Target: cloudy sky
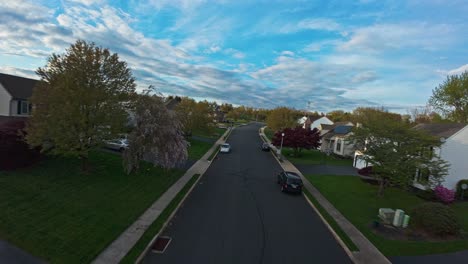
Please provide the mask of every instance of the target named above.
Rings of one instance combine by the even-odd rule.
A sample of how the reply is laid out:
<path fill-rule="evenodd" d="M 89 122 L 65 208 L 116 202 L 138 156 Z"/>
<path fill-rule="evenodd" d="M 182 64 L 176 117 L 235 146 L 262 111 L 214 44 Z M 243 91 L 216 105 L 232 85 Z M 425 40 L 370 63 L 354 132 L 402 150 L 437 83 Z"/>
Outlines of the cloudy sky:
<path fill-rule="evenodd" d="M 456 74 L 468 69 L 468 1 L 464 0 L 350 1 L 262 0 L 152 0 L 148 1 L 124 0 L 35 0 L 0 1 L 0 72 L 36 78 L 34 70 L 45 64 L 50 53 L 63 53 L 70 44 L 81 38 L 109 48 L 129 64 L 141 89 L 151 84 L 164 93 L 266 108 L 286 105 L 292 107 L 326 112 L 336 109 L 351 110 L 358 106 L 384 106 L 393 111 L 404 112 L 411 107 L 425 104 L 433 88 L 443 81 L 448 74 Z"/>

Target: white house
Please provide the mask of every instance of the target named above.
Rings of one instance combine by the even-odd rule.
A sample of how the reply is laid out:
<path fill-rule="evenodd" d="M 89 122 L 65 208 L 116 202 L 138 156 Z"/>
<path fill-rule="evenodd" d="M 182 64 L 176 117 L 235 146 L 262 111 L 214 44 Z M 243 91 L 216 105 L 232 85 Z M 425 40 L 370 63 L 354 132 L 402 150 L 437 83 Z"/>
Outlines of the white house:
<path fill-rule="evenodd" d="M 322 136 L 322 141 L 320 151 L 327 153 L 333 153 L 340 156 L 345 157 L 352 157 L 355 150 L 354 142 L 348 139 L 353 134 L 352 131 L 353 125 L 338 125 Z"/>
<path fill-rule="evenodd" d="M 440 148 L 433 148 L 434 154 L 441 156 L 439 157 L 448 162 L 450 166 L 448 170 L 448 175 L 446 176 L 442 185 L 449 189 L 455 189 L 458 182 L 463 179 L 468 179 L 468 125 L 455 123 L 453 124 L 420 124 L 415 127 L 415 129 L 422 130 L 436 137 L 440 138 L 443 143 Z M 427 186 L 424 184 L 430 176 L 421 171 L 416 171 L 414 186 L 421 189 L 427 189 Z"/>
<path fill-rule="evenodd" d="M 31 109 L 31 105 L 28 101 L 32 94 L 33 89 L 38 82 L 37 80 L 6 74 L 0 73 L 0 116 L 29 116 Z"/>
<path fill-rule="evenodd" d="M 298 123 L 304 128 L 309 127 L 312 131 L 315 127 L 316 128 L 321 131 L 322 129 L 322 125 L 332 125 L 335 123 L 325 116 L 304 116 L 298 120 Z"/>
<path fill-rule="evenodd" d="M 462 179 L 468 179 L 468 125 L 455 123 L 453 124 L 420 124 L 414 127 L 415 129 L 424 131 L 433 136 L 440 138 L 443 143 L 440 148 L 433 148 L 432 151 L 442 159 L 448 162 L 450 166 L 448 170 L 448 175 L 446 176 L 442 185 L 447 188 L 451 189 L 455 189 L 458 182 Z M 426 183 L 430 176 L 428 172 L 421 170 L 416 170 L 413 186 L 420 189 L 427 189 L 428 187 Z M 372 165 L 366 163 L 362 158 L 364 154 L 364 151 L 356 150 L 354 154 L 354 160 L 353 165 L 355 168 L 359 169 Z"/>

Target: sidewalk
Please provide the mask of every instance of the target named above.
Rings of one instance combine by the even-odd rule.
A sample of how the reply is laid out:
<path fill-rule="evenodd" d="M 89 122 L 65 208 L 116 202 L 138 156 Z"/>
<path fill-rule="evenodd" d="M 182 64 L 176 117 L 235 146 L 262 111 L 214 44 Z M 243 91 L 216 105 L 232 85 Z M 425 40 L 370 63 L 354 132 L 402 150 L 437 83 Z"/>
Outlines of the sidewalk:
<path fill-rule="evenodd" d="M 44 264 L 47 263 L 33 256 L 19 248 L 3 240 L 0 240 L 0 263 L 21 264 Z"/>
<path fill-rule="evenodd" d="M 294 165 L 283 157 L 281 157 L 278 161 L 283 170 L 295 172 L 300 175 L 304 182 L 304 186 L 315 198 L 319 203 L 335 220 L 340 227 L 349 237 L 355 245 L 359 248 L 359 252 L 351 252 L 352 256 L 350 256 L 355 263 L 373 263 L 377 264 L 384 263 L 391 263 L 354 225 L 353 225 L 329 202 L 302 174 Z M 264 137 L 271 146 L 271 143 L 265 135 L 263 126 L 259 134 Z M 276 152 L 277 151 L 276 147 L 272 146 L 272 151 Z"/>
<path fill-rule="evenodd" d="M 228 134 L 232 128 L 230 128 L 223 134 L 201 159 L 196 162 L 193 166 L 189 168 L 183 176 L 175 183 L 156 201 L 129 227 L 101 253 L 97 257 L 92 263 L 100 264 L 119 263 L 134 246 L 149 227 L 159 216 L 192 177 L 195 174 L 202 174 L 207 170 L 211 163 L 207 160 L 213 152 L 216 151 L 217 145 L 224 143 L 224 136 Z"/>

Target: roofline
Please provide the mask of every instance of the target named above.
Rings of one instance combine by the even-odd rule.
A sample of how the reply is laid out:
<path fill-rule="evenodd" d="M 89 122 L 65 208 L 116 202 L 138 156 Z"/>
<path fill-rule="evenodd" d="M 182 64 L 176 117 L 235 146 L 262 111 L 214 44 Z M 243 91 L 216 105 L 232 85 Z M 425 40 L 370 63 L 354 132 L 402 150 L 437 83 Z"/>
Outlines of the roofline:
<path fill-rule="evenodd" d="M 465 126 L 457 131 L 457 132 L 453 134 L 449 137 L 444 140 L 446 140 L 450 139 L 461 132 L 462 131 L 468 128 L 468 124 L 465 124 Z"/>
<path fill-rule="evenodd" d="M 10 95 L 11 99 L 9 100 L 13 99 L 13 97 L 8 90 L 8 88 L 7 90 L 1 81 L 0 80 L 0 85 L 7 93 L 8 94 Z"/>

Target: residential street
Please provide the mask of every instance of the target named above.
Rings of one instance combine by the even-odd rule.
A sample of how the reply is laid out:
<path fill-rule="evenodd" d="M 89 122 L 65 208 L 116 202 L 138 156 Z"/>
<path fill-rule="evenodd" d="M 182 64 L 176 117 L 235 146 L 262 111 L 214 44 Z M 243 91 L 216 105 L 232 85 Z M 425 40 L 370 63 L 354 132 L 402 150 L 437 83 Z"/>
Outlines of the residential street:
<path fill-rule="evenodd" d="M 302 196 L 281 193 L 276 181 L 276 175 L 281 169 L 271 154 L 260 150 L 261 140 L 258 135 L 259 123 L 235 128 L 228 141 L 232 147 L 232 152 L 228 154 L 220 154 L 202 178 L 168 227 L 161 235 L 170 236 L 172 240 L 164 254 L 149 253 L 142 262 L 147 263 L 351 263 L 345 252 Z"/>

